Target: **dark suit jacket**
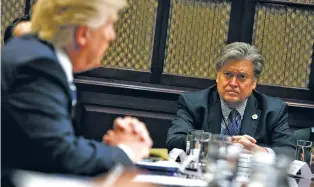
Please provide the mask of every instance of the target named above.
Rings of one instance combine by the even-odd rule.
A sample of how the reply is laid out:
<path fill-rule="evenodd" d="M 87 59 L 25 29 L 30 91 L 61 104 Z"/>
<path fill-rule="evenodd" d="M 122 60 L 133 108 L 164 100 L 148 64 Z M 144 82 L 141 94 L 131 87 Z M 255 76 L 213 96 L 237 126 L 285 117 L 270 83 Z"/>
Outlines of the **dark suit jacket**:
<path fill-rule="evenodd" d="M 295 141 L 287 122 L 288 117 L 287 106 L 284 102 L 278 99 L 264 95 L 254 90 L 250 97 L 249 96 L 242 122 L 240 131 L 241 135 L 247 134 L 253 137 L 257 140 L 257 144 L 266 147 L 272 148 L 276 154 L 284 154 L 293 157 L 295 149 Z M 168 149 L 179 148 L 185 150 L 185 140 L 188 129 L 199 129 L 216 134 L 220 134 L 222 116 L 220 98 L 216 86 L 215 86 L 202 90 L 188 93 L 184 93 L 179 97 L 178 104 L 177 118 L 172 123 L 172 127 L 169 129 L 166 144 Z M 252 119 L 252 114 L 257 114 L 258 116 L 257 120 Z"/>
<path fill-rule="evenodd" d="M 33 36 L 24 36 L 20 38 L 15 38 L 2 48 L 1 89 L 2 98 L 1 101 L 1 119 L 2 129 L 1 133 L 2 143 L 2 169 L 16 168 L 46 172 L 55 172 L 88 175 L 93 175 L 104 172 L 111 168 L 117 163 L 121 163 L 127 166 L 133 165 L 126 154 L 120 149 L 116 147 L 111 147 L 99 142 L 75 136 L 71 120 L 71 96 L 67 78 L 56 57 L 52 47 Z"/>

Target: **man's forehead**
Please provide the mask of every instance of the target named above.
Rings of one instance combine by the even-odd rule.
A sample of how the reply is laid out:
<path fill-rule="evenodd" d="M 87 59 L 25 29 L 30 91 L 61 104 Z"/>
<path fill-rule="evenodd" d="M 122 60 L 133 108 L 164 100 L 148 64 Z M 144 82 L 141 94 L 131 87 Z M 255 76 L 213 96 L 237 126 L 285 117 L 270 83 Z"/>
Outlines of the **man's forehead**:
<path fill-rule="evenodd" d="M 253 63 L 250 61 L 246 60 L 242 60 L 240 61 L 233 61 L 226 63 L 223 67 L 222 65 L 222 70 L 230 70 L 240 72 L 251 72 L 253 68 Z"/>

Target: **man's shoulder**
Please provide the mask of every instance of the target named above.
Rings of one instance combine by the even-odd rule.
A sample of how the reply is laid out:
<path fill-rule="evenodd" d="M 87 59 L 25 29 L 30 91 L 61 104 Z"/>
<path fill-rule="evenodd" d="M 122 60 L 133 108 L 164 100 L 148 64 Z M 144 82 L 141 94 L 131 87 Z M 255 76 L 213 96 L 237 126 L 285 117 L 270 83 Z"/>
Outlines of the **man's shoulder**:
<path fill-rule="evenodd" d="M 261 108 L 267 109 L 265 108 L 270 109 L 279 110 L 285 106 L 287 104 L 284 101 L 279 98 L 266 95 L 266 94 L 261 93 L 257 91 L 254 91 L 254 95 L 259 105 L 263 107 Z"/>
<path fill-rule="evenodd" d="M 217 92 L 217 90 L 215 86 L 213 86 L 208 88 L 195 91 L 187 92 L 182 93 L 180 96 L 189 101 L 189 103 L 198 105 L 199 104 L 203 104 L 207 105 L 209 99 L 210 100 L 211 100 L 214 92 Z"/>
<path fill-rule="evenodd" d="M 45 70 L 48 65 L 50 68 L 50 71 L 53 71 L 53 67 L 57 68 L 58 64 L 58 61 L 52 47 L 39 40 L 36 36 L 27 35 L 26 36 L 14 38 L 4 45 L 1 51 L 2 61 L 1 59 L 2 65 L 2 73 L 8 72 L 13 73 L 17 69 L 31 65 L 36 62 L 40 61 L 43 63 L 36 63 L 36 67 L 40 69 L 40 68 L 44 68 Z M 49 65 L 46 64 L 50 63 Z"/>
<path fill-rule="evenodd" d="M 43 72 L 41 75 L 47 76 L 48 75 L 58 79 L 62 82 L 67 82 L 66 78 L 64 73 L 62 73 L 62 69 L 58 62 L 57 58 L 52 48 L 48 45 L 40 41 L 34 36 L 27 35 L 29 36 L 18 37 L 11 40 L 3 46 L 1 53 L 2 57 L 1 61 L 2 65 L 1 70 L 2 78 L 1 83 L 5 88 L 9 88 L 12 81 L 13 81 L 19 72 L 24 73 L 39 72 L 37 71 Z M 33 76 L 39 76 L 39 74 L 33 74 Z M 30 71 L 29 67 L 30 68 L 36 71 Z"/>
<path fill-rule="evenodd" d="M 194 91 L 185 92 L 180 95 L 184 95 L 186 97 L 190 97 L 201 96 L 205 95 L 209 92 L 208 87 L 207 89 L 203 89 Z"/>
<path fill-rule="evenodd" d="M 182 93 L 181 95 L 187 98 L 197 98 L 208 97 L 208 94 L 212 91 L 213 91 L 214 88 L 210 87 L 208 88 L 199 90 L 186 92 Z"/>
<path fill-rule="evenodd" d="M 51 46 L 41 41 L 35 36 L 29 35 L 25 35 L 27 36 L 20 37 L 16 37 L 11 40 L 6 44 L 3 46 L 2 51 L 2 58 L 6 61 L 10 61 L 10 63 L 12 63 L 16 62 L 16 63 L 29 61 L 38 58 L 48 58 L 52 60 L 57 60 L 54 52 Z"/>

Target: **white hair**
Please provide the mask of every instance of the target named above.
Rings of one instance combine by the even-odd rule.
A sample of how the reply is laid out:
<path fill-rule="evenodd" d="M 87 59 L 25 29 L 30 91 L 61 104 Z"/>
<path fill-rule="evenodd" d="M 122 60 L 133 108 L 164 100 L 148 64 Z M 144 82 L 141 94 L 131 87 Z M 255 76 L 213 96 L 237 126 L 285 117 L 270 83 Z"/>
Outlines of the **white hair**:
<path fill-rule="evenodd" d="M 38 0 L 35 6 L 31 21 L 32 23 L 31 32 L 37 35 L 41 39 L 52 43 L 57 46 L 63 46 L 70 43 L 73 43 L 75 36 L 76 27 L 82 25 L 87 26 L 94 29 L 101 27 L 105 23 L 109 17 L 113 17 L 113 19 L 116 19 L 119 10 L 126 6 L 125 0 Z"/>
<path fill-rule="evenodd" d="M 216 70 L 218 71 L 225 65 L 230 62 L 234 60 L 248 60 L 252 62 L 254 66 L 254 74 L 255 78 L 259 78 L 259 77 L 262 72 L 264 64 L 264 59 L 262 55 L 255 46 L 250 45 L 246 43 L 240 42 L 233 42 L 235 43 L 228 44 L 224 49 L 219 59 L 217 60 L 216 65 Z"/>

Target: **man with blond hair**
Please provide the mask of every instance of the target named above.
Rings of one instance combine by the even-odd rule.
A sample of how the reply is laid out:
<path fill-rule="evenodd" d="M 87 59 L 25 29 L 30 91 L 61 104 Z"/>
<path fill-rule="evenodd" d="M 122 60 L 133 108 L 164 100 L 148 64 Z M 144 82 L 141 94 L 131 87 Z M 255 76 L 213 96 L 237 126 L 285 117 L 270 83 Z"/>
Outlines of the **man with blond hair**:
<path fill-rule="evenodd" d="M 49 172 L 65 173 L 85 175 L 95 175 L 107 171 L 118 163 L 129 166 L 148 155 L 149 149 L 152 145 L 152 141 L 144 123 L 132 117 L 119 118 L 114 121 L 114 129 L 109 131 L 104 137 L 104 142 L 99 142 L 75 136 L 71 120 L 72 109 L 76 103 L 76 89 L 73 79 L 73 73 L 86 71 L 100 66 L 100 61 L 110 42 L 115 39 L 114 23 L 117 19 L 117 12 L 127 4 L 121 0 L 38 0 L 32 16 L 31 25 L 31 35 L 27 35 L 10 40 L 2 49 L 1 89 L 2 99 L 1 105 L 2 139 L 2 171 L 13 168 Z"/>

